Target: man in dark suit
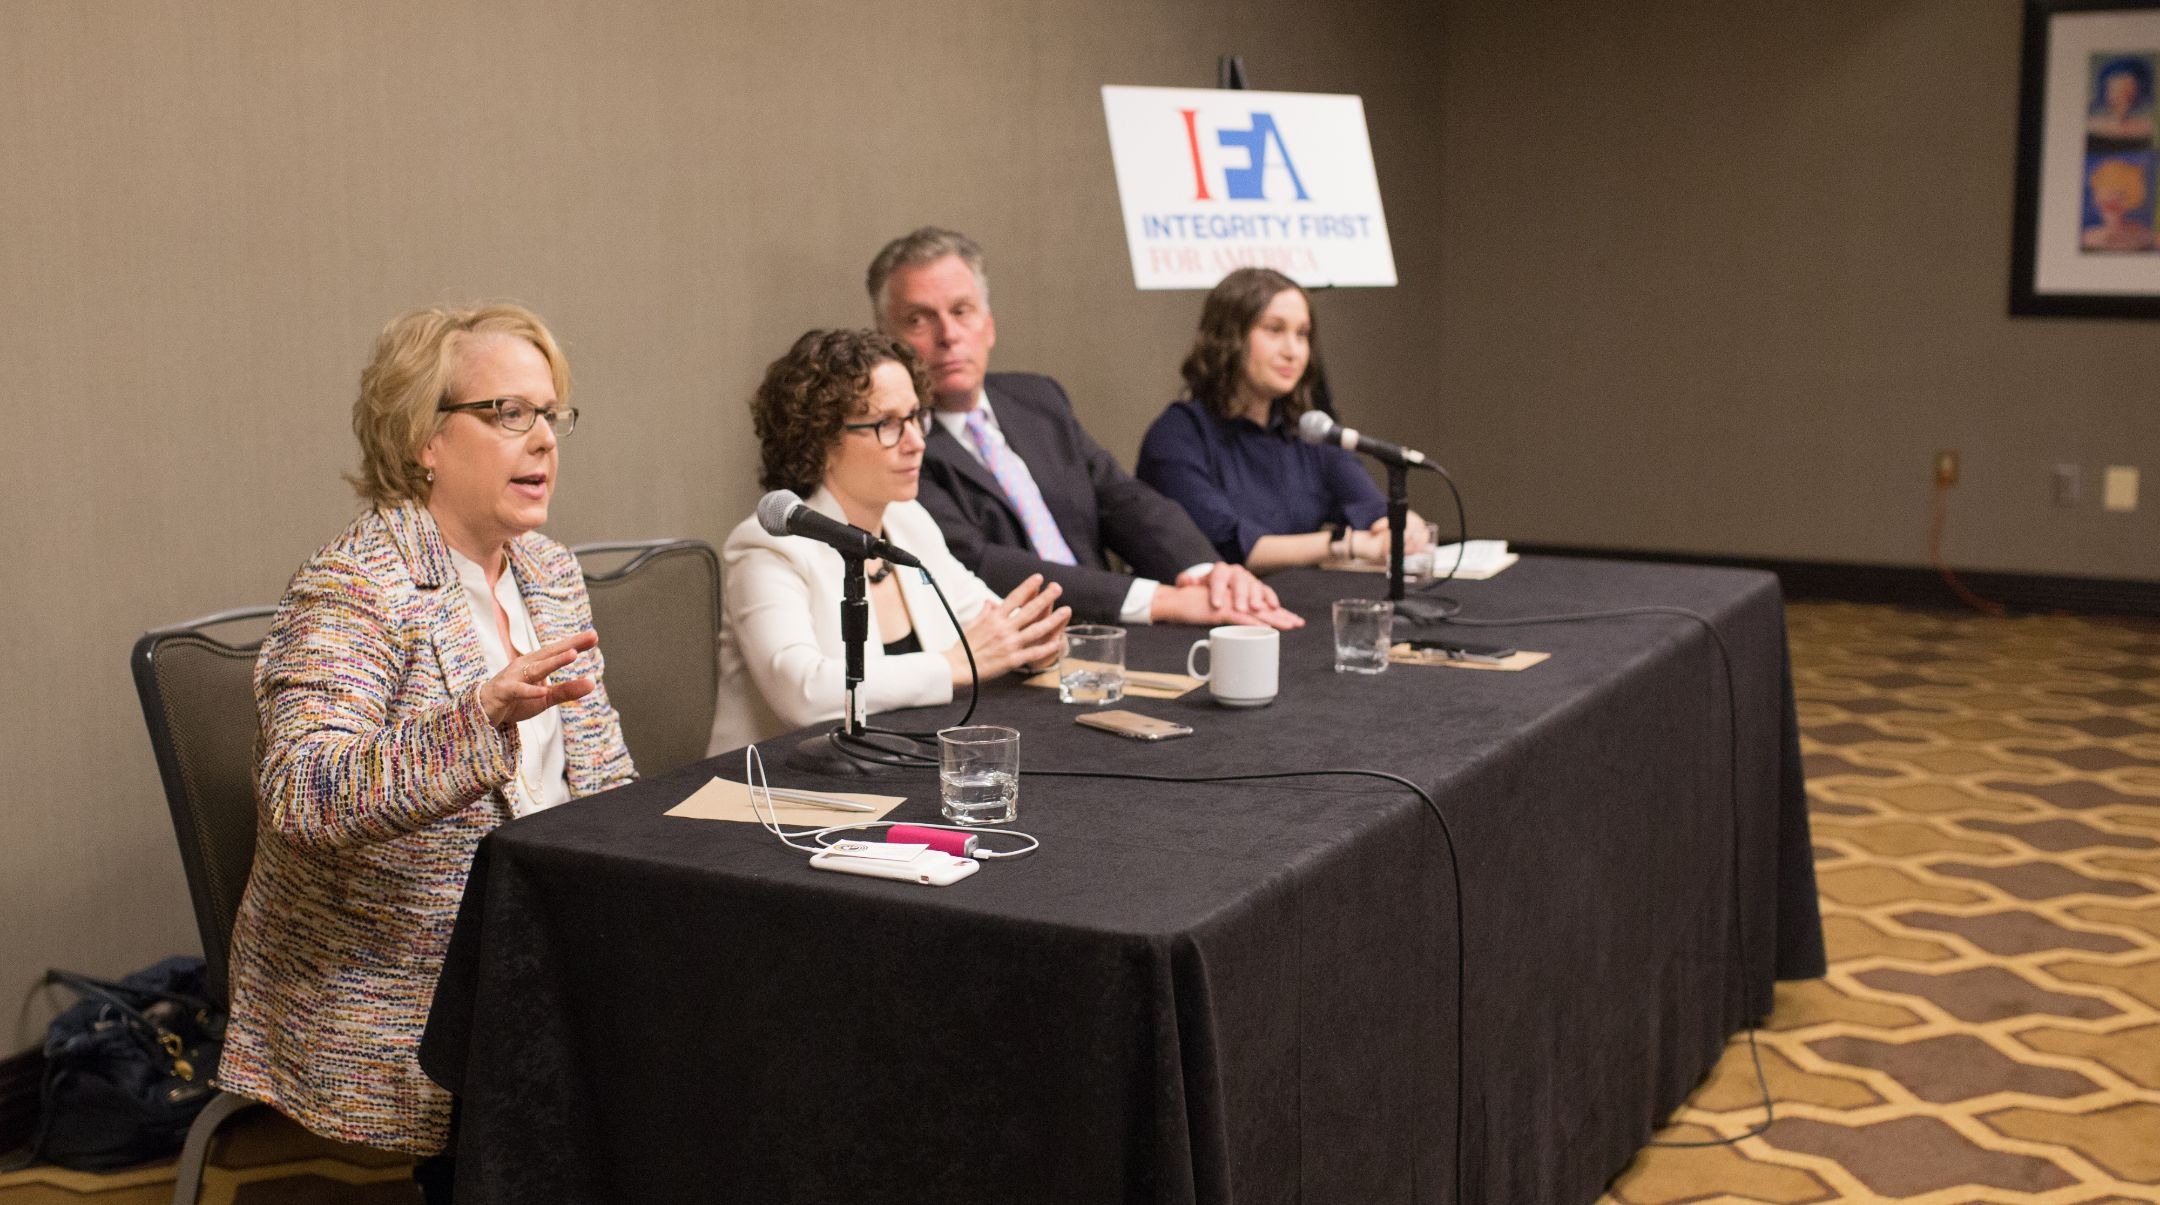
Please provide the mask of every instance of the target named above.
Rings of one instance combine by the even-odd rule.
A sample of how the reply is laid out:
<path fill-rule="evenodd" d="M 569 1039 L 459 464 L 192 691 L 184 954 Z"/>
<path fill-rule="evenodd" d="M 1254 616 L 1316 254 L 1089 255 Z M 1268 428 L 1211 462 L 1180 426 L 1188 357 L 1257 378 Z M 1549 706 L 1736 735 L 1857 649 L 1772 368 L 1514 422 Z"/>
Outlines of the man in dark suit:
<path fill-rule="evenodd" d="M 993 588 L 1005 593 L 1033 573 L 1059 583 L 1076 619 L 1104 623 L 1263 623 L 1280 628 L 1300 627 L 1304 620 L 1282 609 L 1273 591 L 1242 566 L 1223 563 L 1184 510 L 1126 472 L 1081 427 L 1061 386 L 1035 374 L 986 372 L 995 333 L 980 249 L 963 235 L 926 226 L 887 245 L 872 263 L 866 282 L 881 329 L 912 344 L 929 370 L 937 415 L 929 430 L 918 497 L 939 523 L 954 555 Z M 1109 570 L 1105 553 L 1114 552 L 1136 571 L 1133 576 Z"/>

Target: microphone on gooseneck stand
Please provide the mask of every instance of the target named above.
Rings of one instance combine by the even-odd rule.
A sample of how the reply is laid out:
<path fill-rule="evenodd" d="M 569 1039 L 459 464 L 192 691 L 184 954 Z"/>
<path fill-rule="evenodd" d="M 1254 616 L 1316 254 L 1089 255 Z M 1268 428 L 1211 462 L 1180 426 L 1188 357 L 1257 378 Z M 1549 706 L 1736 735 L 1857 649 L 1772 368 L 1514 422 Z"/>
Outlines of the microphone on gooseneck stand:
<path fill-rule="evenodd" d="M 773 536 L 798 535 L 831 545 L 843 554 L 843 592 L 840 621 L 843 650 L 843 713 L 837 733 L 813 738 L 798 747 L 798 764 L 815 769 L 853 768 L 851 763 L 831 742 L 854 735 L 865 721 L 858 702 L 858 690 L 866 674 L 866 646 L 870 628 L 869 605 L 864 560 L 882 555 L 894 560 L 879 538 L 872 533 L 821 514 L 803 504 L 794 491 L 775 490 L 762 497 L 755 510 L 760 527 Z"/>
<path fill-rule="evenodd" d="M 1422 468 L 1448 476 L 1439 466 L 1429 461 L 1422 453 L 1339 426 L 1327 413 L 1310 409 L 1299 418 L 1299 436 L 1307 445 L 1333 445 L 1372 457 L 1387 466 L 1388 488 L 1388 517 L 1390 529 L 1389 599 L 1397 604 L 1398 611 L 1407 616 L 1420 609 L 1414 605 L 1405 606 L 1404 568 L 1405 556 L 1405 530 L 1408 512 L 1407 478 L 1409 469 Z"/>
<path fill-rule="evenodd" d="M 761 529 L 775 536 L 796 535 L 828 544 L 854 560 L 879 559 L 894 564 L 921 569 L 922 565 L 916 557 L 866 530 L 827 516 L 807 506 L 795 492 L 782 489 L 767 493 L 756 506 L 756 513 Z"/>
<path fill-rule="evenodd" d="M 858 693 L 867 672 L 866 653 L 871 627 L 865 560 L 878 559 L 923 571 L 924 580 L 936 591 L 936 584 L 918 558 L 869 531 L 832 518 L 806 506 L 795 492 L 783 489 L 767 493 L 754 508 L 760 528 L 774 536 L 795 535 L 821 542 L 841 552 L 843 559 L 843 590 L 840 608 L 840 631 L 843 648 L 843 713 L 837 729 L 817 734 L 799 743 L 789 761 L 795 768 L 828 775 L 860 775 L 878 767 L 916 768 L 937 766 L 936 757 L 876 743 L 867 734 L 920 740 L 920 735 L 869 728 Z M 965 634 L 939 590 L 939 602 L 965 645 Z M 975 697 L 972 685 L 967 718 L 973 715 Z"/>
<path fill-rule="evenodd" d="M 1437 467 L 1429 462 L 1424 454 L 1338 425 L 1329 415 L 1318 410 L 1308 410 L 1299 420 L 1299 435 L 1303 442 L 1315 445 L 1332 444 L 1350 451 L 1363 453 L 1392 466 L 1424 468 L 1437 471 Z"/>

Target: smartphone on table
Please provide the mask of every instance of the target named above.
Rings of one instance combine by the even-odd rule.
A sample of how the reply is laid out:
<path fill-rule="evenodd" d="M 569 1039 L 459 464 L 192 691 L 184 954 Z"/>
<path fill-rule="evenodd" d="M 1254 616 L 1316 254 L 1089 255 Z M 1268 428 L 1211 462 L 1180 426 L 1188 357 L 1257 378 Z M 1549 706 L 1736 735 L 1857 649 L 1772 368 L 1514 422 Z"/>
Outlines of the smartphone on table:
<path fill-rule="evenodd" d="M 1077 723 L 1140 741 L 1157 741 L 1190 735 L 1194 729 L 1186 725 L 1121 709 L 1087 712 L 1075 717 Z"/>

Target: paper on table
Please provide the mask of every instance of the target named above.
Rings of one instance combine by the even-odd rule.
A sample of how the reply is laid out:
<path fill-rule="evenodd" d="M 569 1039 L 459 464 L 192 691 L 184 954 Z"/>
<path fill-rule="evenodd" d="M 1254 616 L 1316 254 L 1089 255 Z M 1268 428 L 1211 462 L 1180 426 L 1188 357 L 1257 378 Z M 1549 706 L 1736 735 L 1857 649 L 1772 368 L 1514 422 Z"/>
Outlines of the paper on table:
<path fill-rule="evenodd" d="M 1519 560 L 1519 555 L 1508 550 L 1505 540 L 1470 540 L 1464 548 L 1460 568 L 1455 570 L 1457 543 L 1442 544 L 1429 551 L 1410 554 L 1406 559 L 1406 572 L 1414 577 L 1447 576 L 1453 568 L 1453 580 L 1483 580 L 1496 575 Z M 1364 561 L 1331 560 L 1320 566 L 1326 569 L 1378 573 L 1386 572 L 1386 564 Z"/>
<path fill-rule="evenodd" d="M 1505 540 L 1471 540 L 1460 546 L 1454 543 L 1436 546 L 1430 552 L 1431 573 L 1435 576 L 1446 575 L 1455 563 L 1459 546 L 1462 550 L 1461 565 L 1453 575 L 1458 579 L 1478 580 L 1491 577 L 1517 561 L 1520 557 L 1509 550 Z"/>
<path fill-rule="evenodd" d="M 1128 670 L 1124 671 L 1126 680 L 1125 694 L 1135 697 L 1157 699 L 1175 699 L 1202 685 L 1200 680 L 1183 674 Z M 1048 670 L 1024 680 L 1026 686 L 1055 688 L 1060 684 L 1057 670 Z"/>
<path fill-rule="evenodd" d="M 666 815 L 690 818 L 760 823 L 760 815 L 769 816 L 786 825 L 826 826 L 879 820 L 904 801 L 905 797 L 837 792 L 831 792 L 835 797 L 868 805 L 872 810 L 858 812 L 774 800 L 770 812 L 760 803 L 754 812 L 749 789 L 743 784 L 715 778 L 683 801 L 667 811 Z"/>

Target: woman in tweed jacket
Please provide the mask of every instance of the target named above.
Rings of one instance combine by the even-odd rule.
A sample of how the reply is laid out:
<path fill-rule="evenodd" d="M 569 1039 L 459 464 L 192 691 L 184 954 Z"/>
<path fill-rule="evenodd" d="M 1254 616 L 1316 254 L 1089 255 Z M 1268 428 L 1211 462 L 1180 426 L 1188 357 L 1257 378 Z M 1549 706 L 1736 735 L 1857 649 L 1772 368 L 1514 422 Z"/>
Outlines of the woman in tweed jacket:
<path fill-rule="evenodd" d="M 355 484 L 372 506 L 298 571 L 282 601 L 255 668 L 260 725 L 258 846 L 235 926 L 231 956 L 231 1020 L 219 1078 L 224 1089 L 268 1102 L 316 1133 L 425 1156 L 445 1147 L 452 1100 L 420 1071 L 415 1054 L 477 842 L 509 817 L 629 781 L 634 768 L 600 680 L 602 666 L 580 569 L 569 551 L 538 533 L 556 480 L 557 437 L 573 428 L 566 363 L 544 323 L 520 306 L 419 310 L 392 321 L 378 341 L 353 411 L 364 460 Z"/>

